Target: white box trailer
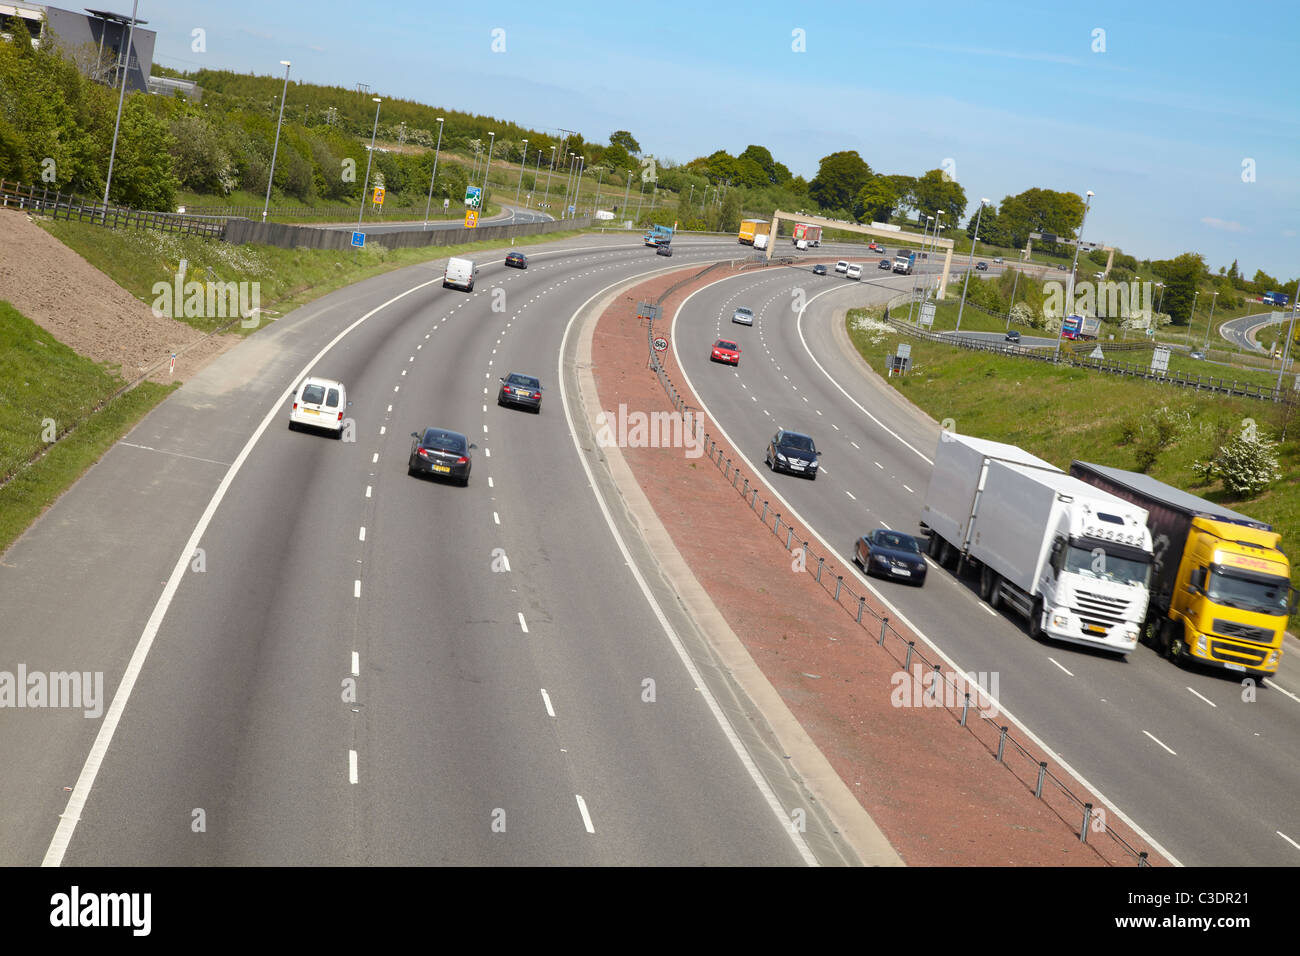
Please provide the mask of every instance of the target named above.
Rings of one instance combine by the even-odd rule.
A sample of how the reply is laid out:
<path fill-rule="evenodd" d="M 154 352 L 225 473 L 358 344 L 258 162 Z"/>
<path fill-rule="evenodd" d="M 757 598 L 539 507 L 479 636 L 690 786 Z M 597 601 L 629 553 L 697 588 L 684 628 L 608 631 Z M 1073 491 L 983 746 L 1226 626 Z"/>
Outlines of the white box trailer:
<path fill-rule="evenodd" d="M 930 529 L 929 553 L 941 564 L 978 571 L 980 596 L 996 610 L 1003 602 L 1028 620 L 1031 634 L 1127 653 L 1135 648 L 1147 608 L 1152 551 L 1145 510 L 1072 477 L 1047 462 L 1013 446 L 946 432 L 939 444 L 921 523 Z"/>

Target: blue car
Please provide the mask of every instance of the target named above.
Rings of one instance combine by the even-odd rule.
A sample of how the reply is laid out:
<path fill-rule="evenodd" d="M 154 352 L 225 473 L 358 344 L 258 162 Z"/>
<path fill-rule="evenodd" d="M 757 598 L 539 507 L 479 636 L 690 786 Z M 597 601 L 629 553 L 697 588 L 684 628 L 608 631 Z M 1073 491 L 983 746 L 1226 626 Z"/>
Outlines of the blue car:
<path fill-rule="evenodd" d="M 888 529 L 881 528 L 857 539 L 854 552 L 854 560 L 868 576 L 872 575 L 900 580 L 920 586 L 924 584 L 927 568 L 926 562 L 919 545 L 913 536 Z"/>

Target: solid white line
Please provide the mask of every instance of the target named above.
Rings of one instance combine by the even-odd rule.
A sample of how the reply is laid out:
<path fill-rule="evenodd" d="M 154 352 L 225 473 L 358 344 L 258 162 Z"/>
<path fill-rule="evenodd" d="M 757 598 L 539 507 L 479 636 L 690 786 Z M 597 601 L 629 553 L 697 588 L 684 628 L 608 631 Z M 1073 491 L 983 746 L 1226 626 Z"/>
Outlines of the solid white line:
<path fill-rule="evenodd" d="M 1172 755 L 1176 755 L 1175 751 L 1170 748 L 1153 735 L 1143 729 L 1143 733 L 1163 748 Z"/>
<path fill-rule="evenodd" d="M 592 834 L 596 833 L 593 825 L 584 800 L 581 795 L 575 795 L 580 812 L 587 832 Z"/>
<path fill-rule="evenodd" d="M 541 694 L 548 716 L 554 718 L 556 715 L 549 696 L 546 690 L 541 688 Z"/>
<path fill-rule="evenodd" d="M 782 831 L 792 842 L 804 863 L 813 867 L 819 863 L 803 837 L 790 826 L 790 819 L 712 693 L 665 614 L 636 563 L 615 523 L 607 503 L 597 488 L 594 473 L 583 452 L 569 406 L 564 378 L 564 359 L 568 339 L 576 322 L 585 309 L 611 289 L 624 284 L 629 280 L 620 280 L 595 293 L 577 308 L 568 321 L 560 346 L 557 369 L 561 403 L 574 447 L 600 511 L 625 562 L 664 633 L 723 733 L 764 799 Z"/>
<path fill-rule="evenodd" d="M 1065 673 L 1069 676 L 1074 677 L 1075 675 L 1062 665 L 1049 655 L 1047 659 Z"/>
<path fill-rule="evenodd" d="M 232 483 L 257 442 L 290 398 L 296 386 L 337 343 L 372 316 L 393 303 L 440 280 L 430 280 L 409 288 L 372 309 L 344 329 L 311 358 L 274 402 L 262 421 L 237 456 L 214 493 L 180 554 L 138 641 L 108 708 L 42 862 L 42 866 L 60 866 L 130 696 L 166 614 L 182 580 L 188 571 L 193 554 Z"/>
<path fill-rule="evenodd" d="M 354 650 L 351 654 L 351 671 L 353 676 L 359 676 L 359 653 Z"/>
<path fill-rule="evenodd" d="M 1300 696 L 1282 687 L 1270 678 L 1264 678 L 1263 681 L 1267 686 L 1289 697 L 1297 702 L 1300 702 Z"/>
<path fill-rule="evenodd" d="M 992 616 L 997 617 L 998 613 L 982 601 L 978 601 L 979 605 L 983 609 Z"/>
<path fill-rule="evenodd" d="M 760 478 L 776 501 L 780 501 L 787 513 L 811 533 L 829 554 L 837 554 L 859 583 L 870 591 L 890 613 L 891 620 L 900 622 L 919 638 L 925 641 L 953 672 L 966 673 L 969 669 L 962 668 L 935 642 L 918 627 L 877 588 L 848 561 L 785 499 L 771 482 Z M 1177 859 L 1066 761 L 996 699 L 989 698 L 1000 714 L 1016 727 L 1049 758 L 1105 803 L 1121 820 L 1174 866 L 1183 866 Z M 681 361 L 677 348 L 675 330 L 677 319 L 695 295 L 725 279 L 719 279 L 686 297 L 674 313 L 670 326 L 675 360 L 688 388 L 695 394 L 705 416 L 712 421 L 726 442 L 734 449 L 744 447 L 731 439 L 722 425 L 705 404 Z M 757 475 L 759 469 L 742 454 L 744 460 Z M 917 452 L 923 459 L 932 464 L 929 459 Z"/>
<path fill-rule="evenodd" d="M 358 781 L 358 761 L 357 750 L 349 750 L 349 783 L 355 785 Z"/>
<path fill-rule="evenodd" d="M 361 541 L 365 541 L 366 530 L 364 526 L 360 526 L 359 539 Z"/>
<path fill-rule="evenodd" d="M 1190 687 L 1185 688 L 1206 703 L 1217 709 L 1217 704 L 1205 697 L 1189 686 Z"/>
<path fill-rule="evenodd" d="M 1300 843 L 1298 843 L 1294 840 L 1281 831 L 1274 831 L 1285 840 L 1298 849 L 1300 849 Z"/>
<path fill-rule="evenodd" d="M 518 618 L 521 629 L 524 634 L 529 633 L 529 630 L 522 612 L 518 612 Z"/>

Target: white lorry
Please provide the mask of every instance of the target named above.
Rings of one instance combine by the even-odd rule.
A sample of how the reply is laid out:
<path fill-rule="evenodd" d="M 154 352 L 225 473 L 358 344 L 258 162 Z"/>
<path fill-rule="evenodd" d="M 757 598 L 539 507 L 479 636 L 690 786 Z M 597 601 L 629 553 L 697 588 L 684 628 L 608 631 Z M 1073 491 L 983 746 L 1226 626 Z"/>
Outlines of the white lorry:
<path fill-rule="evenodd" d="M 450 258 L 447 263 L 442 284 L 444 288 L 451 286 L 462 289 L 468 292 L 472 290 L 477 271 L 476 264 L 471 260 L 463 258 Z"/>
<path fill-rule="evenodd" d="M 1015 446 L 944 431 L 938 446 L 920 525 L 930 533 L 928 552 L 940 565 L 970 566 L 979 573 L 979 594 L 995 611 L 1003 602 L 1027 619 L 1031 635 L 1092 646 L 1124 655 L 1135 648 L 1147 610 L 1153 551 L 1146 510 L 1086 483 Z"/>

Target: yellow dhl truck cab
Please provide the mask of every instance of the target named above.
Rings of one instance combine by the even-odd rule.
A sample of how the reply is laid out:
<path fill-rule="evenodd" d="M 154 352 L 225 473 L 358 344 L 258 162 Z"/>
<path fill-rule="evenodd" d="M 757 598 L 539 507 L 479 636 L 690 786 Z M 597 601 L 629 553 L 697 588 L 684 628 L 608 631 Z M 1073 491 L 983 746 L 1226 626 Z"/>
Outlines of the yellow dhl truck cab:
<path fill-rule="evenodd" d="M 1277 671 L 1289 614 L 1294 609 L 1290 563 L 1280 545 L 1280 537 L 1269 525 L 1138 473 L 1076 461 L 1070 466 L 1072 475 L 1146 508 L 1154 555 L 1147 623 L 1148 638 L 1173 660 L 1183 657 L 1230 671 L 1267 675 Z"/>

